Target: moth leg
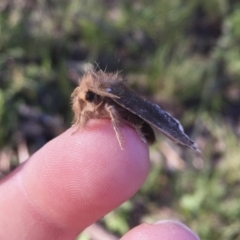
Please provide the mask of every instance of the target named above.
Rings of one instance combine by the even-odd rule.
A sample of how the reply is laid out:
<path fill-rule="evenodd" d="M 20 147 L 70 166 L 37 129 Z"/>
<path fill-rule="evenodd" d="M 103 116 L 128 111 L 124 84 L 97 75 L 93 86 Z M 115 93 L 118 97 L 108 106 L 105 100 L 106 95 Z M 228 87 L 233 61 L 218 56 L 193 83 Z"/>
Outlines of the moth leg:
<path fill-rule="evenodd" d="M 107 104 L 106 109 L 110 116 L 113 126 L 113 128 L 115 132 L 118 142 L 120 146 L 121 150 L 123 150 L 122 139 L 121 135 L 120 134 L 119 127 L 120 123 L 119 120 L 119 116 L 117 112 L 115 111 L 114 107 L 110 106 L 109 107 Z"/>
<path fill-rule="evenodd" d="M 95 110 L 99 110 L 98 109 L 102 104 L 103 102 L 102 101 L 96 106 L 95 106 L 94 110 L 97 111 Z"/>
<path fill-rule="evenodd" d="M 80 105 L 78 102 L 79 101 L 74 101 L 72 105 L 72 109 L 74 113 L 74 115 L 73 126 L 79 123 L 80 119 L 80 114 L 81 110 Z"/>
<path fill-rule="evenodd" d="M 143 126 L 135 125 L 130 123 L 131 126 L 135 129 L 139 136 L 142 141 L 147 144 L 147 142 L 146 138 L 143 133 L 141 129 L 142 127 Z"/>
<path fill-rule="evenodd" d="M 76 129 L 72 132 L 72 136 L 74 134 L 82 127 L 80 123 L 79 124 L 80 120 L 80 116 L 78 116 L 78 121 L 72 125 L 72 127 L 76 127 Z"/>
<path fill-rule="evenodd" d="M 80 122 L 79 123 L 80 127 L 83 127 L 84 128 L 87 124 L 90 119 L 91 119 L 92 114 L 93 113 L 89 111 L 85 111 L 81 114 L 80 118 Z"/>
<path fill-rule="evenodd" d="M 76 100 L 76 96 L 74 96 L 74 95 L 76 91 L 77 90 L 75 90 L 72 95 L 73 98 L 72 103 L 72 109 L 74 113 L 74 117 L 72 125 L 72 127 L 78 126 L 74 132 L 73 131 L 72 135 L 78 131 L 79 127 L 80 120 L 81 116 L 81 106 L 79 102 L 79 100 Z"/>
<path fill-rule="evenodd" d="M 73 126 L 73 127 L 76 126 L 76 130 L 73 130 L 75 131 L 71 134 L 75 134 L 80 128 L 84 128 L 87 124 L 88 120 L 89 121 L 91 117 L 91 112 L 87 111 L 82 112 L 79 116 L 78 114 L 77 118 L 78 118 L 74 125 Z"/>

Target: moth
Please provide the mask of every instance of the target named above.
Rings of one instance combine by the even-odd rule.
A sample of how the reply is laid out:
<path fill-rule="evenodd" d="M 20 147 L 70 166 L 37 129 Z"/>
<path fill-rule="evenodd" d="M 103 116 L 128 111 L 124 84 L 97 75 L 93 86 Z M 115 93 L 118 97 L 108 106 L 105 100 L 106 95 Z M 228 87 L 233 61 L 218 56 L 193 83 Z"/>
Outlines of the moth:
<path fill-rule="evenodd" d="M 79 86 L 75 89 L 71 95 L 72 107 L 74 114 L 73 124 L 81 128 L 85 127 L 90 119 L 110 118 L 120 146 L 123 150 L 123 142 L 121 136 L 120 128 L 123 123 L 127 123 L 135 129 L 142 140 L 143 141 L 149 144 L 153 144 L 156 140 L 153 128 L 158 130 L 174 142 L 185 146 L 198 152 L 200 151 L 195 143 L 185 134 L 182 126 L 179 121 L 174 118 L 157 105 L 146 100 L 140 97 L 129 88 L 119 74 L 107 73 L 100 71 L 95 71 L 91 70 L 84 75 L 80 81 Z"/>

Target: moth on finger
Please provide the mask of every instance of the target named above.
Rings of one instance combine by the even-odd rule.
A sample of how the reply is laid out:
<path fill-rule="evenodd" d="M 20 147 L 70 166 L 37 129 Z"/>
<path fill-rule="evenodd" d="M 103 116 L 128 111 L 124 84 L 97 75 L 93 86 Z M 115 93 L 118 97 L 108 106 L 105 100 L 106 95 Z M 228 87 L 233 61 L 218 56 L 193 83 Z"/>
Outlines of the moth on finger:
<path fill-rule="evenodd" d="M 141 139 L 149 144 L 155 143 L 155 136 L 153 128 L 159 131 L 176 143 L 183 145 L 198 152 L 200 151 L 195 143 L 186 135 L 180 122 L 171 116 L 157 105 L 146 100 L 140 97 L 128 88 L 126 84 L 118 74 L 108 73 L 101 71 L 88 71 L 82 78 L 78 87 L 73 92 L 71 96 L 72 102 L 72 109 L 74 113 L 74 119 L 73 123 L 79 127 L 85 127 L 90 119 L 110 118 L 120 146 L 123 149 L 123 143 L 121 137 L 120 127 L 123 122 L 127 123 L 135 128 Z"/>

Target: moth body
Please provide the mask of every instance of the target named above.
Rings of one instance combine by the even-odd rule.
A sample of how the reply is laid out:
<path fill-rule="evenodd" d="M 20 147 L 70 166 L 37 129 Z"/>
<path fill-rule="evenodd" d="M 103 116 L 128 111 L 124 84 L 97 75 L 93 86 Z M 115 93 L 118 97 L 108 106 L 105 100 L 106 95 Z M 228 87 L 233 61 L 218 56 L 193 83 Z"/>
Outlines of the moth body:
<path fill-rule="evenodd" d="M 118 140 L 121 148 L 123 148 L 122 144 L 122 140 L 119 127 L 120 128 L 122 123 L 124 122 L 134 127 L 137 132 L 143 141 L 152 144 L 155 140 L 155 135 L 153 130 L 150 125 L 136 115 L 130 112 L 118 104 L 112 99 L 119 98 L 119 97 L 110 93 L 111 89 L 111 85 L 122 86 L 124 83 L 121 78 L 118 77 L 118 75 L 111 74 L 107 74 L 103 72 L 88 72 L 82 79 L 79 86 L 73 92 L 71 96 L 72 100 L 72 108 L 74 113 L 74 117 L 73 124 L 84 128 L 90 119 L 99 119 L 110 118 Z"/>
<path fill-rule="evenodd" d="M 155 142 L 155 135 L 152 127 L 153 127 L 160 131 L 169 138 L 175 142 L 186 146 L 199 152 L 199 150 L 194 142 L 184 133 L 183 128 L 179 121 L 172 117 L 157 105 L 139 97 L 127 87 L 125 83 L 119 75 L 110 73 L 89 71 L 81 80 L 79 85 L 73 92 L 71 96 L 72 100 L 72 107 L 74 114 L 73 124 L 81 128 L 85 127 L 90 119 L 110 118 L 112 122 L 120 147 L 123 148 L 120 130 L 121 125 L 123 122 L 128 124 L 135 128 L 141 139 L 145 142 L 151 144 Z"/>

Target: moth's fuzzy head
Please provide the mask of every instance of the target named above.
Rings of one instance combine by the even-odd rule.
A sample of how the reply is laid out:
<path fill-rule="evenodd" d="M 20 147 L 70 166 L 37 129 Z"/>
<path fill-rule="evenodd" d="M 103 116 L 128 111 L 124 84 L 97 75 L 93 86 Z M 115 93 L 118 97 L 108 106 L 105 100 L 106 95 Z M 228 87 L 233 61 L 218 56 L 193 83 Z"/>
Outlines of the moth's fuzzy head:
<path fill-rule="evenodd" d="M 97 72 L 93 71 L 88 71 L 83 77 L 80 81 L 80 83 L 78 87 L 74 90 L 71 96 L 72 102 L 72 108 L 76 116 L 80 115 L 84 108 L 87 111 L 93 111 L 96 107 L 97 106 L 103 102 L 104 98 L 108 97 L 109 98 L 114 98 L 118 97 L 114 95 L 110 93 L 109 94 L 109 90 L 113 84 L 116 84 L 123 80 L 117 75 L 119 74 L 106 73 L 102 71 Z"/>
<path fill-rule="evenodd" d="M 85 74 L 85 76 L 81 79 L 79 87 L 80 86 L 83 89 L 97 89 L 102 91 L 106 91 L 106 89 L 110 87 L 113 84 L 115 84 L 122 81 L 122 79 L 117 72 L 116 74 L 110 73 L 106 73 L 102 71 L 94 72 L 96 71 L 90 71 Z"/>
<path fill-rule="evenodd" d="M 91 102 L 95 104 L 99 103 L 104 97 L 108 97 L 112 98 L 116 97 L 113 94 L 109 93 L 109 89 L 110 90 L 112 85 L 117 84 L 122 81 L 122 79 L 118 74 L 106 73 L 102 71 L 97 72 L 93 71 L 88 71 L 83 77 L 80 81 L 79 88 L 78 86 L 72 94 L 72 98 L 73 100 L 76 96 L 77 97 L 79 101 L 87 102 Z"/>

